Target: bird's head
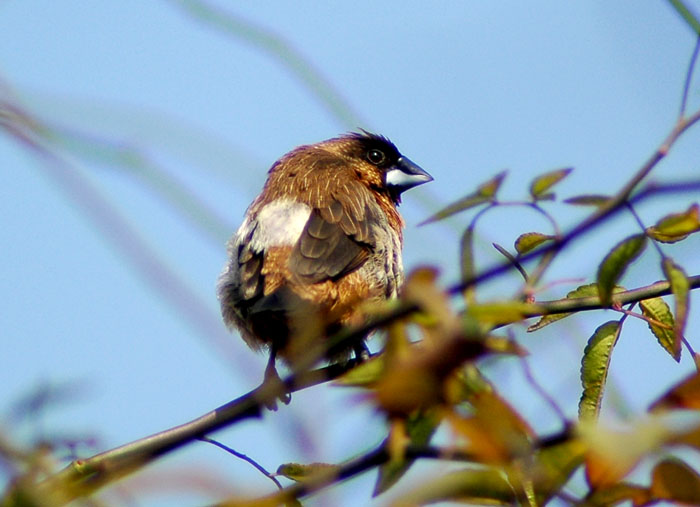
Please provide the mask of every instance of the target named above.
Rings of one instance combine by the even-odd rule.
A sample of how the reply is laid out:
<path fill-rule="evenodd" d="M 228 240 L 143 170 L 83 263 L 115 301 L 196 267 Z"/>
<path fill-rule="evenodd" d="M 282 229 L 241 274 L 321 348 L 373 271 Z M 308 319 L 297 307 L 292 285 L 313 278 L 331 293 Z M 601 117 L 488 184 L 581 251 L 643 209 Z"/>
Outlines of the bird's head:
<path fill-rule="evenodd" d="M 433 180 L 432 176 L 408 158 L 402 155 L 393 143 L 385 137 L 362 130 L 358 133 L 352 133 L 327 141 L 329 149 L 338 151 L 348 158 L 359 178 L 374 190 L 388 192 L 396 204 L 400 202 L 401 193 L 411 188 Z"/>

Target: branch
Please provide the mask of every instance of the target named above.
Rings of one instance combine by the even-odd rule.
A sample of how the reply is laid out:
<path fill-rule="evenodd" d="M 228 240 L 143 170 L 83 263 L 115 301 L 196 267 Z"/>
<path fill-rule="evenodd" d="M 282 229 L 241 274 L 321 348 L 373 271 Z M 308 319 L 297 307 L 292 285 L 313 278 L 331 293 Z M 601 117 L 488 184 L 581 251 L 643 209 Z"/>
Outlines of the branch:
<path fill-rule="evenodd" d="M 297 483 L 271 495 L 246 502 L 238 498 L 231 501 L 224 501 L 213 505 L 220 507 L 231 505 L 281 505 L 292 500 L 308 496 L 324 488 L 359 475 L 390 461 L 392 457 L 387 443 L 384 443 L 363 455 L 350 460 L 333 468 L 327 472 L 320 472 L 316 475 Z M 426 446 L 408 445 L 404 450 L 404 459 L 410 461 L 421 459 L 436 459 L 449 461 L 485 464 L 484 459 L 475 454 L 463 450 L 433 446 Z M 565 426 L 564 430 L 537 440 L 532 443 L 531 452 L 542 450 L 568 442 L 572 437 L 570 424 Z"/>
<path fill-rule="evenodd" d="M 518 258 L 521 263 L 561 250 L 569 243 L 611 217 L 625 207 L 631 195 L 639 184 L 666 155 L 681 135 L 700 120 L 700 109 L 690 116 L 679 119 L 668 136 L 647 161 L 635 174 L 629 182 L 605 204 L 564 235 L 542 248 L 534 250 Z M 448 292 L 453 295 L 459 294 L 468 288 L 500 275 L 511 269 L 511 262 L 502 262 L 488 269 L 476 276 L 465 280 L 449 288 Z M 655 193 L 654 186 L 651 185 L 631 200 L 641 200 Z"/>
<path fill-rule="evenodd" d="M 603 309 L 607 309 L 611 305 L 602 305 L 599 296 L 592 296 L 588 297 L 555 300 L 538 302 L 530 305 L 524 305 L 525 311 L 523 315 L 526 318 L 541 316 L 551 314 L 556 314 Z M 666 281 L 660 281 L 650 285 L 630 290 L 614 293 L 612 296 L 612 301 L 621 305 L 638 302 L 647 299 L 671 294 L 670 282 Z M 695 289 L 700 288 L 700 275 L 688 277 L 689 284 L 691 289 Z"/>
<path fill-rule="evenodd" d="M 153 461 L 163 455 L 195 440 L 200 440 L 219 429 L 249 418 L 259 418 L 268 401 L 276 398 L 278 394 L 276 385 L 264 384 L 242 396 L 211 411 L 189 422 L 101 453 L 87 459 L 76 460 L 59 472 L 47 478 L 36 486 L 37 493 L 61 491 L 72 499 L 90 494 L 109 483 L 130 473 Z M 320 384 L 338 377 L 356 365 L 356 361 L 349 361 L 344 364 L 333 364 L 326 367 L 289 376 L 284 382 L 284 387 L 287 392 L 293 392 Z"/>
<path fill-rule="evenodd" d="M 64 488 L 78 495 L 88 494 L 170 452 L 195 440 L 201 440 L 207 435 L 244 419 L 260 417 L 267 400 L 275 399 L 278 393 L 275 386 L 264 384 L 250 392 L 192 421 L 102 453 L 84 460 L 76 460 L 60 472 L 43 481 L 37 488 L 53 491 L 58 488 Z M 523 318 L 608 308 L 596 296 L 582 298 L 553 300 L 524 305 Z M 354 360 L 344 364 L 333 364 L 317 370 L 293 373 L 283 380 L 285 391 L 295 392 L 336 378 L 355 366 Z M 613 301 L 622 305 L 672 293 L 668 281 L 659 281 L 651 285 L 613 294 Z M 368 466 L 384 455 L 378 454 L 364 457 L 356 466 L 362 468 Z M 700 288 L 700 274 L 687 278 L 692 289 Z M 343 338 L 364 336 L 355 330 Z M 382 322 L 395 318 L 396 312 L 383 318 Z"/>
<path fill-rule="evenodd" d="M 56 474 L 49 477 L 36 486 L 37 492 L 58 493 L 66 502 L 91 493 L 103 486 L 138 469 L 166 453 L 240 420 L 260 416 L 265 400 L 273 400 L 279 393 L 279 388 L 268 383 L 190 422 L 100 454 L 86 460 L 77 460 Z M 632 194 L 639 184 L 666 155 L 678 138 L 688 129 L 700 120 L 700 110 L 690 116 L 680 118 L 666 139 L 624 187 L 603 206 L 568 232 L 547 246 L 522 256 L 519 260 L 523 262 L 558 252 L 571 242 L 613 216 L 631 200 L 641 200 L 661 192 L 660 187 L 649 186 L 630 200 Z M 397 309 L 361 327 L 343 331 L 327 340 L 322 340 L 317 350 L 312 350 L 284 381 L 284 389 L 290 392 L 322 383 L 347 371 L 352 364 L 334 365 L 314 371 L 308 371 L 325 356 L 324 352 L 336 347 L 343 348 L 363 338 L 371 331 L 418 311 L 420 306 L 411 302 L 403 302 Z M 598 297 L 543 302 L 531 305 L 531 311 L 525 311 L 524 317 L 533 317 L 551 313 L 562 313 L 603 308 Z M 669 282 L 658 282 L 647 287 L 615 294 L 613 300 L 622 304 L 669 293 Z M 461 294 L 465 289 L 500 275 L 512 269 L 511 262 L 504 262 L 489 269 L 448 289 L 449 295 Z M 383 454 L 372 454 L 354 465 L 359 470 L 381 458 Z M 700 275 L 688 278 L 692 288 L 700 288 Z"/>

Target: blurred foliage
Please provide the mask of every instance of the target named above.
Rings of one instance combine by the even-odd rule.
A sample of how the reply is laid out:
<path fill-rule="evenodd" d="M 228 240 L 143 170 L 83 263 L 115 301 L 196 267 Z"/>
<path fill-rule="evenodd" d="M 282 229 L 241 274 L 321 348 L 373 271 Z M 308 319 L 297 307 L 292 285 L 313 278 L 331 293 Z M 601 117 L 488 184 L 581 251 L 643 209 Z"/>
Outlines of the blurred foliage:
<path fill-rule="evenodd" d="M 543 206 L 558 201 L 554 189 L 564 188 L 572 168 L 551 170 L 533 178 L 521 201 L 508 201 L 499 195 L 507 174 L 503 171 L 424 221 L 430 224 L 461 213 L 474 213 L 461 238 L 461 284 L 447 289 L 440 284 L 437 267 L 420 267 L 408 275 L 399 307 L 389 305 L 376 321 L 387 331 L 384 352 L 338 378 L 337 384 L 365 389 L 368 402 L 386 418 L 386 437 L 378 447 L 344 463 L 281 464 L 276 474 L 294 482 L 278 493 L 254 499 L 230 498 L 220 505 L 297 505 L 301 498 L 362 472 L 378 469 L 375 496 L 393 489 L 418 459 L 452 462 L 453 467 L 417 477 L 394 503 L 398 506 L 450 501 L 500 505 L 542 505 L 554 499 L 574 505 L 648 504 L 661 501 L 700 505 L 700 475 L 694 466 L 673 453 L 682 448 L 700 451 L 700 417 L 678 423 L 679 415 L 700 410 L 700 373 L 693 373 L 677 385 L 667 388 L 649 408 L 622 428 L 612 428 L 599 420 L 616 344 L 632 319 L 644 320 L 660 351 L 679 361 L 684 349 L 698 362 L 688 339 L 689 292 L 700 288 L 700 274 L 688 275 L 682 265 L 663 250 L 665 244 L 696 241 L 700 225 L 697 202 L 686 209 L 675 209 L 671 198 L 666 215 L 612 245 L 588 281 L 555 301 L 538 301 L 535 296 L 542 287 L 542 279 L 556 257 L 575 248 L 556 220 Z M 176 428 L 109 452 L 79 460 L 62 469 L 60 455 L 73 445 L 66 439 L 38 439 L 25 449 L 15 444 L 10 431 L 0 428 L 0 460 L 15 478 L 0 502 L 2 506 L 60 506 L 80 498 L 92 506 L 95 491 L 129 474 L 136 473 L 154 459 L 227 424 L 259 414 L 264 400 L 257 390 L 232 402 L 233 416 L 227 419 L 221 406 L 214 427 L 197 420 L 185 437 Z M 568 316 L 592 309 L 611 309 L 621 316 L 600 324 L 589 339 L 580 361 L 581 396 L 578 417 L 561 420 L 561 429 L 553 434 L 539 434 L 500 390 L 481 373 L 481 364 L 509 360 L 508 365 L 523 363 L 528 352 L 517 342 L 519 332 L 536 332 Z M 473 256 L 473 241 L 484 215 L 504 205 L 536 210 L 553 225 L 549 233 L 525 231 L 514 240 L 514 253 L 497 244 L 506 261 L 496 269 L 480 270 Z M 357 118 L 303 60 L 280 40 L 210 7 L 206 2 L 175 2 L 194 16 L 262 47 L 290 63 L 304 82 L 315 90 L 343 122 Z M 700 112 L 679 118 L 675 136 L 650 166 L 641 169 L 639 179 L 613 195 L 580 195 L 559 202 L 593 207 L 595 220 L 581 222 L 599 228 L 605 219 L 625 209 L 632 211 L 643 195 L 653 195 L 660 187 L 642 187 L 641 182 L 677 138 L 700 119 Z M 7 135 L 45 157 L 57 144 L 85 151 L 85 139 L 78 143 L 32 118 L 8 96 L 0 104 L 0 126 Z M 522 289 L 496 300 L 483 299 L 479 284 L 515 269 L 524 277 Z M 649 286 L 627 291 L 622 285 L 626 270 L 636 259 L 659 256 L 659 268 L 649 274 Z M 224 226 L 174 181 L 166 186 L 172 202 L 184 202 L 204 222 Z M 62 393 L 39 392 L 17 405 L 23 418 L 53 401 Z M 303 388 L 328 379 L 297 370 L 288 385 Z M 628 477 L 644 460 L 653 462 L 650 475 L 644 484 L 633 484 Z M 584 472 L 586 492 L 575 495 L 565 488 L 576 471 Z M 699 24 L 682 2 L 670 1 L 695 31 Z M 151 165 L 132 154 L 124 164 L 142 172 Z M 448 435 L 449 445 L 434 442 L 440 429 Z M 546 391 L 529 378 L 538 393 Z M 671 296 L 673 309 L 661 296 Z M 153 442 L 163 445 L 153 453 Z M 527 327 L 530 318 L 541 318 Z"/>

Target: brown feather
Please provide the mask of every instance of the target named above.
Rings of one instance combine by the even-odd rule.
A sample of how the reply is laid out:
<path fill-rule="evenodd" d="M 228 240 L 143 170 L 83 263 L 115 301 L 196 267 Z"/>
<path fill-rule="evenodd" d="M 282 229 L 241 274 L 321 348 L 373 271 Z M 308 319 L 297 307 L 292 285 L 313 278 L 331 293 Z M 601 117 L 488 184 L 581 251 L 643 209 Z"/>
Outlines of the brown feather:
<path fill-rule="evenodd" d="M 367 153 L 370 148 L 378 146 L 387 154 L 388 162 L 396 162 L 401 155 L 387 139 L 367 134 L 351 134 L 312 145 L 298 147 L 282 157 L 271 167 L 264 188 L 247 211 L 246 220 L 230 245 L 231 259 L 219 281 L 219 295 L 225 321 L 240 330 L 247 343 L 253 348 L 272 343 L 284 358 L 294 356 L 296 347 L 289 339 L 299 328 L 299 320 L 319 320 L 322 329 L 331 330 L 342 324 L 360 324 L 364 319 L 360 303 L 382 300 L 396 295 L 403 279 L 401 255 L 403 221 L 397 209 L 398 195 L 384 185 L 383 167 L 369 162 Z"/>

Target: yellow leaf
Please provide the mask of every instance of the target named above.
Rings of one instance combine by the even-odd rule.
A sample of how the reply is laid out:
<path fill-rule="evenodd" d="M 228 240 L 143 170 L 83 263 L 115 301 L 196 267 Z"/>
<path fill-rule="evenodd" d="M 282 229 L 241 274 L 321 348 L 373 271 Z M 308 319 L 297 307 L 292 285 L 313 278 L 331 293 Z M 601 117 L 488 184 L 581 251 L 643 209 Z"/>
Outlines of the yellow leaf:
<path fill-rule="evenodd" d="M 377 355 L 358 365 L 334 381 L 337 385 L 354 387 L 367 386 L 373 384 L 380 378 L 384 370 L 384 355 Z"/>
<path fill-rule="evenodd" d="M 687 409 L 700 410 L 700 372 L 695 372 L 671 388 L 651 405 L 650 410 L 675 409 Z"/>
<path fill-rule="evenodd" d="M 685 212 L 674 214 L 670 214 L 664 217 L 653 226 L 649 227 L 646 231 L 649 236 L 659 241 L 667 243 L 673 243 L 684 239 L 690 234 L 700 230 L 700 208 L 697 203 L 690 206 Z"/>
<path fill-rule="evenodd" d="M 474 414 L 466 417 L 454 412 L 448 415 L 447 419 L 454 432 L 468 439 L 466 450 L 486 462 L 495 463 L 504 463 L 509 461 L 513 458 L 530 452 L 534 432 L 521 416 L 501 397 L 493 392 L 483 392 L 471 398 L 470 402 L 474 409 Z"/>
<path fill-rule="evenodd" d="M 666 459 L 657 464 L 652 471 L 652 480 L 650 489 L 654 499 L 661 499 L 693 505 L 700 505 L 700 477 L 696 471 L 680 459 Z"/>
<path fill-rule="evenodd" d="M 643 457 L 666 443 L 671 435 L 670 431 L 659 421 L 654 419 L 640 422 L 634 427 L 624 431 L 610 430 L 594 424 L 583 424 L 579 426 L 579 432 L 584 442 L 588 444 L 588 451 L 585 458 L 586 466 L 586 477 L 590 485 L 595 488 L 611 486 L 627 475 Z"/>
<path fill-rule="evenodd" d="M 466 311 L 466 316 L 477 320 L 487 325 L 502 325 L 520 321 L 524 319 L 526 315 L 540 312 L 543 310 L 535 304 L 513 301 L 508 301 L 504 302 L 497 302 L 478 304 L 468 307 Z"/>
<path fill-rule="evenodd" d="M 521 234 L 516 240 L 514 246 L 518 254 L 522 255 L 534 249 L 543 243 L 550 240 L 554 239 L 554 236 L 535 232 Z"/>
<path fill-rule="evenodd" d="M 564 168 L 562 169 L 554 170 L 541 175 L 534 179 L 530 187 L 530 195 L 536 200 L 547 198 L 552 194 L 545 194 L 550 188 L 563 179 L 574 169 L 572 168 Z"/>

